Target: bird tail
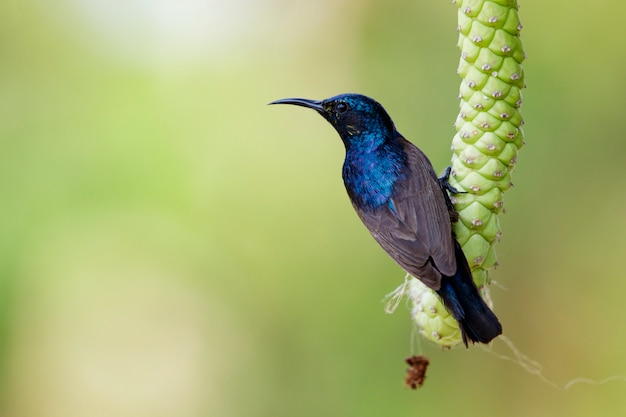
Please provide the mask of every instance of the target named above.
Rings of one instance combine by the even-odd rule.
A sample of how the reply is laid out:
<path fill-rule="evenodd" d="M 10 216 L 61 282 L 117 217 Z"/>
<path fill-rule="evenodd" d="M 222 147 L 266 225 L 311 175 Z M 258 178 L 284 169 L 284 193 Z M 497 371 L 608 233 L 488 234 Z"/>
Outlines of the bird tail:
<path fill-rule="evenodd" d="M 441 287 L 437 292 L 443 300 L 445 305 L 457 321 L 462 332 L 463 342 L 468 346 L 468 340 L 472 342 L 488 343 L 502 332 L 502 327 L 498 319 L 482 298 L 472 278 L 471 271 L 460 245 L 455 240 L 455 253 L 457 264 L 457 270 L 454 276 L 442 276 Z"/>

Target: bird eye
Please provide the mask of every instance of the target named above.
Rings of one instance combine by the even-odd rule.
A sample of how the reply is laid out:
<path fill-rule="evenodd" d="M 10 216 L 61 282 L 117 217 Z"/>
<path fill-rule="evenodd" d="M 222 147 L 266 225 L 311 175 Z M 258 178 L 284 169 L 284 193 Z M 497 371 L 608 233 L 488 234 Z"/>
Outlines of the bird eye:
<path fill-rule="evenodd" d="M 337 103 L 335 108 L 338 113 L 343 113 L 347 111 L 348 110 L 348 106 L 347 104 L 343 102 L 338 102 L 340 103 Z"/>

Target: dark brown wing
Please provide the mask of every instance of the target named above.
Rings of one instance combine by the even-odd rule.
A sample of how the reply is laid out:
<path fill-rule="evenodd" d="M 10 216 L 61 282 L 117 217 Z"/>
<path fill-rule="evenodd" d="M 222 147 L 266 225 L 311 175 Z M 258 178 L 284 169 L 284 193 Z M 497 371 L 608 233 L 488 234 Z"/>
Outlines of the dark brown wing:
<path fill-rule="evenodd" d="M 391 207 L 384 205 L 374 210 L 362 211 L 355 206 L 356 211 L 377 242 L 399 265 L 412 275 L 418 278 L 426 285 L 435 290 L 440 289 L 441 275 L 452 276 L 456 273 L 456 263 L 450 217 L 443 194 L 431 164 L 427 157 L 416 146 L 400 137 L 408 158 L 408 167 L 404 177 L 395 183 Z"/>

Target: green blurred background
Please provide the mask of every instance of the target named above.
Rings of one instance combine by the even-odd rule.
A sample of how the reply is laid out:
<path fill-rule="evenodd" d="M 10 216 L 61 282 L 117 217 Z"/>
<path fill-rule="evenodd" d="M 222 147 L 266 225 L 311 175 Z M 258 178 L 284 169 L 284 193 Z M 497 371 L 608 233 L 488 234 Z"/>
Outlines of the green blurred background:
<path fill-rule="evenodd" d="M 456 10 L 448 1 L 160 0 L 63 0 L 59 1 L 5 0 L 0 3 L 0 278 L 0 415 L 9 417 L 190 416 L 552 416 L 625 415 L 626 381 L 556 390 L 511 362 L 504 361 L 478 347 L 445 351 L 422 341 L 412 350 L 412 327 L 405 307 L 387 316 L 380 300 L 402 282 L 404 274 L 375 244 L 350 207 L 339 175 L 344 150 L 333 129 L 314 113 L 294 108 L 265 106 L 271 100 L 292 96 L 321 98 L 352 90 L 376 97 L 392 114 L 400 130 L 428 154 L 439 172 L 447 165 L 458 101 Z M 626 372 L 626 345 L 623 260 L 626 255 L 624 107 L 626 103 L 626 46 L 622 29 L 626 5 L 616 0 L 595 1 L 522 2 L 523 39 L 528 56 L 525 96 L 526 142 L 513 177 L 516 187 L 505 195 L 507 214 L 501 218 L 503 234 L 492 295 L 507 336 L 525 353 L 542 364 L 545 377 L 561 385 L 576 377 L 601 378 Z M 421 352 L 432 358 L 426 384 L 418 393 L 403 388 L 404 357 Z M 498 340 L 493 350 L 510 354 Z"/>

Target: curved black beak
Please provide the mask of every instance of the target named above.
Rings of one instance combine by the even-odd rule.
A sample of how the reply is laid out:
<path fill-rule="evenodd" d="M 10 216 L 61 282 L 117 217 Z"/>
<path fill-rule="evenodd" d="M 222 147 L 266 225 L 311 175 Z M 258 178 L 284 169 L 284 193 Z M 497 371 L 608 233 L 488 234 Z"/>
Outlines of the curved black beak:
<path fill-rule="evenodd" d="M 270 105 L 277 104 L 291 104 L 313 109 L 320 113 L 324 113 L 324 109 L 322 105 L 322 101 L 299 98 L 284 98 L 286 99 L 281 99 L 273 101 L 274 102 L 269 103 Z"/>

